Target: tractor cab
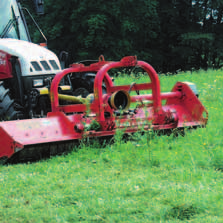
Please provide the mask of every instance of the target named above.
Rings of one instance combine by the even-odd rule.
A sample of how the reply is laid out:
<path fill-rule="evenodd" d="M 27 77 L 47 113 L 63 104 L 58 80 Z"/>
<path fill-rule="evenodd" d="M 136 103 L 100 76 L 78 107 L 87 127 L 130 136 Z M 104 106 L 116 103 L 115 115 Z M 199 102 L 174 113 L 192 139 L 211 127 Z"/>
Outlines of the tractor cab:
<path fill-rule="evenodd" d="M 27 9 L 21 7 L 19 0 L 1 0 L 0 3 L 0 81 L 0 119 L 2 120 L 19 119 L 42 116 L 46 115 L 50 108 L 49 90 L 50 84 L 56 73 L 60 72 L 61 70 L 60 62 L 56 54 L 46 48 L 32 42 L 29 33 L 25 18 L 23 12 L 27 11 L 37 28 L 41 31 L 33 18 Z M 43 12 L 43 1 L 39 0 L 35 0 L 34 2 L 37 14 Z M 70 90 L 63 82 L 61 88 L 62 90 L 66 87 L 66 92 Z M 5 100 L 1 100 L 2 97 Z"/>
<path fill-rule="evenodd" d="M 0 38 L 10 38 L 28 41 L 31 41 L 27 26 L 21 8 L 20 3 L 15 0 L 2 0 L 0 3 L 0 12 L 1 16 L 0 23 Z"/>

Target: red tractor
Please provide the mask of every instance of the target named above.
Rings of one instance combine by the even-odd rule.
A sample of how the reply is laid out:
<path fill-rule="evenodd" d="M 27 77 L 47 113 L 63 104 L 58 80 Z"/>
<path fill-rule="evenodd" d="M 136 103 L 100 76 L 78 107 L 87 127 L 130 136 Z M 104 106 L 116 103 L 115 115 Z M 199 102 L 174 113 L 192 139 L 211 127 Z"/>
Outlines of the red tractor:
<path fill-rule="evenodd" d="M 50 106 L 49 93 L 46 89 L 49 89 L 52 81 L 56 73 L 60 72 L 62 69 L 59 59 L 53 52 L 37 44 L 32 43 L 24 15 L 27 10 L 21 7 L 19 0 L 2 0 L 0 3 L 0 12 L 1 16 L 0 23 L 0 119 L 5 120 L 20 119 L 38 117 L 44 117 L 51 110 Z M 70 74 L 60 83 L 60 92 L 65 94 L 86 96 L 93 92 L 93 88 L 95 73 L 82 72 L 80 73 Z M 43 13 L 43 0 L 35 0 L 34 2 L 38 13 Z M 46 38 L 32 17 L 32 19 L 43 36 L 46 43 Z M 30 16 L 32 15 L 28 12 Z"/>

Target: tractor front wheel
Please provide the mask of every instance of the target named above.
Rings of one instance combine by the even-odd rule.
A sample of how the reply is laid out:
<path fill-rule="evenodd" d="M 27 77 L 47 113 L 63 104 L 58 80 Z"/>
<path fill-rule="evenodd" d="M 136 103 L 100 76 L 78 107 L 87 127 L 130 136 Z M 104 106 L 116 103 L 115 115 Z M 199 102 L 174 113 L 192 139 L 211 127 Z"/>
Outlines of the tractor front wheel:
<path fill-rule="evenodd" d="M 9 95 L 9 89 L 5 89 L 3 82 L 0 82 L 0 119 L 1 121 L 6 120 L 13 120 L 17 119 L 18 112 L 14 110 L 14 101 L 12 100 L 11 99 Z"/>
<path fill-rule="evenodd" d="M 92 73 L 72 73 L 70 77 L 72 85 L 73 91 L 73 95 L 76 96 L 80 96 L 84 98 L 85 98 L 90 94 L 94 92 L 94 82 L 96 74 Z M 104 84 L 103 85 L 102 87 L 103 93 L 106 93 L 106 88 Z"/>

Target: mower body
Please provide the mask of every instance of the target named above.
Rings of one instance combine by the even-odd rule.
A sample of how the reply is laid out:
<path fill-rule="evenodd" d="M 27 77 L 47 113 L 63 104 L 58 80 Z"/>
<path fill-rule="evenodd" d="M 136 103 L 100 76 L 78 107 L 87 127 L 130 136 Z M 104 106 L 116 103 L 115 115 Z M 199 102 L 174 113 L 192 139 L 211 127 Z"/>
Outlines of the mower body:
<path fill-rule="evenodd" d="M 44 151 L 48 154 L 55 154 L 66 146 L 71 147 L 79 140 L 87 137 L 90 138 L 114 136 L 117 130 L 123 130 L 124 133 L 132 133 L 140 131 L 155 130 L 172 130 L 178 128 L 206 126 L 208 118 L 208 113 L 194 92 L 189 83 L 180 82 L 176 83 L 171 92 L 165 93 L 161 93 L 158 75 L 151 65 L 142 61 L 138 61 L 135 56 L 124 57 L 120 62 L 110 62 L 100 61 L 87 67 L 82 64 L 75 64 L 69 68 L 58 73 L 54 78 L 52 82 L 50 91 L 51 109 L 46 118 L 27 120 L 21 120 L 5 122 L 0 123 L 0 157 L 7 159 L 11 159 L 19 154 L 20 157 L 27 159 L 34 154 L 39 154 Z M 61 96 L 58 92 L 58 86 L 63 78 L 71 73 L 87 71 L 89 70 L 97 72 L 94 84 L 94 93 L 85 99 L 74 97 L 75 104 L 61 105 L 59 99 Z M 112 80 L 108 75 L 108 71 L 114 68 L 127 67 L 136 67 L 141 67 L 148 75 L 151 82 L 147 83 L 135 84 L 119 86 L 115 86 Z M 140 91 L 151 91 L 152 93 L 143 95 L 131 93 Z M 103 93 L 103 84 L 106 84 L 106 93 Z M 165 100 L 165 104 L 161 103 Z"/>

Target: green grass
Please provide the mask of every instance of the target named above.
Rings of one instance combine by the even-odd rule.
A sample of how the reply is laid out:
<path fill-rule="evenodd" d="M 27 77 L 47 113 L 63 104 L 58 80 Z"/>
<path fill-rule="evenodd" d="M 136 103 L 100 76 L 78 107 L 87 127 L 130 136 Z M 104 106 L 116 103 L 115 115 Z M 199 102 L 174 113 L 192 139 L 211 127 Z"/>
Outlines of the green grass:
<path fill-rule="evenodd" d="M 162 91 L 170 91 L 177 81 L 190 81 L 196 83 L 200 91 L 200 99 L 210 113 L 207 128 L 186 132 L 185 137 L 159 136 L 149 134 L 141 135 L 137 134 L 130 140 L 126 142 L 120 142 L 119 134 L 115 138 L 115 143 L 101 147 L 96 142 L 91 146 L 83 144 L 80 150 L 72 152 L 68 155 L 55 157 L 35 163 L 4 166 L 0 166 L 0 222 L 93 222 L 203 222 L 223 222 L 223 123 L 222 119 L 223 97 L 223 78 L 222 71 L 215 71 L 209 70 L 208 72 L 182 73 L 176 76 L 160 76 Z M 134 77 L 121 77 L 116 80 L 120 84 L 135 81 Z M 143 76 L 143 82 L 147 79 Z M 147 137 L 151 138 L 148 142 Z"/>

